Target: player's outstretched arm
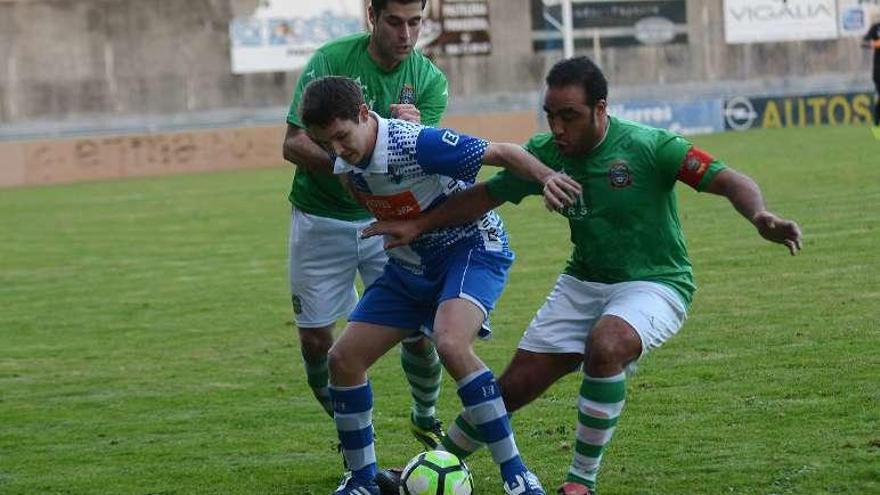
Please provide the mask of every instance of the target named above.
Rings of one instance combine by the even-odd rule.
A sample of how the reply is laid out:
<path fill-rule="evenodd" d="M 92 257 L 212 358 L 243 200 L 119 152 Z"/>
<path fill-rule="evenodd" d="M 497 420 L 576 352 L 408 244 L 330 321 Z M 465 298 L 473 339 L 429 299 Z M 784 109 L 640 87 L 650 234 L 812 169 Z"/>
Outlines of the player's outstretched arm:
<path fill-rule="evenodd" d="M 375 222 L 362 231 L 363 238 L 379 235 L 386 235 L 385 249 L 390 249 L 408 244 L 423 233 L 445 227 L 473 222 L 489 211 L 501 205 L 504 201 L 495 198 L 490 195 L 485 183 L 479 183 L 472 187 L 449 197 L 445 202 L 415 219 L 409 220 L 388 220 Z"/>
<path fill-rule="evenodd" d="M 767 210 L 759 187 L 751 178 L 732 169 L 728 168 L 718 173 L 707 187 L 705 191 L 726 197 L 732 204 L 736 210 L 753 224 L 761 236 L 772 242 L 783 244 L 788 247 L 791 254 L 795 255 L 801 248 L 802 236 L 799 226 L 793 221 L 782 218 Z"/>
<path fill-rule="evenodd" d="M 545 165 L 523 148 L 517 145 L 509 143 L 490 143 L 485 152 L 483 160 L 486 164 L 504 167 L 512 173 L 521 178 L 542 184 L 544 186 L 543 195 L 548 209 L 554 210 L 572 205 L 581 193 L 581 185 L 566 174 L 556 172 Z"/>
<path fill-rule="evenodd" d="M 287 129 L 283 145 L 283 155 L 284 159 L 311 172 L 332 175 L 332 168 L 333 164 L 327 152 L 320 146 L 314 142 L 302 128 L 288 123 Z"/>

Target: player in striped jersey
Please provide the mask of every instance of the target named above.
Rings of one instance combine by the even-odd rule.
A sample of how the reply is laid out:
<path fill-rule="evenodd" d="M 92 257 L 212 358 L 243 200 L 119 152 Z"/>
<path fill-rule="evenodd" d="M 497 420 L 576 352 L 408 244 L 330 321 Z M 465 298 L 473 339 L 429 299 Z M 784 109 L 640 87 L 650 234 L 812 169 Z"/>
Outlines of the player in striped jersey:
<path fill-rule="evenodd" d="M 505 493 L 520 495 L 545 494 L 536 476 L 529 471 L 518 452 L 506 410 L 493 374 L 473 351 L 473 339 L 490 334 L 488 316 L 504 286 L 513 257 L 500 216 L 491 211 L 466 224 L 425 233 L 410 244 L 389 251 L 389 261 L 382 275 L 369 287 L 349 318 L 349 324 L 329 352 L 330 388 L 337 428 L 351 475 L 344 478 L 335 495 L 378 493 L 372 423 L 372 391 L 365 372 L 375 361 L 404 338 L 424 329 L 433 339 L 446 370 L 457 381 L 460 398 L 474 426 L 486 440 L 495 462 L 499 465 Z M 482 163 L 498 164 L 525 180 L 543 184 L 549 200 L 569 204 L 581 188 L 568 176 L 552 171 L 515 144 L 489 142 L 446 129 L 435 129 L 396 119 L 385 120 L 368 109 L 358 84 L 347 78 L 329 77 L 314 81 L 306 89 L 299 112 L 311 137 L 336 156 L 335 173 L 340 174 L 353 197 L 366 206 L 377 219 L 413 219 L 445 202 L 447 198 L 473 185 Z"/>

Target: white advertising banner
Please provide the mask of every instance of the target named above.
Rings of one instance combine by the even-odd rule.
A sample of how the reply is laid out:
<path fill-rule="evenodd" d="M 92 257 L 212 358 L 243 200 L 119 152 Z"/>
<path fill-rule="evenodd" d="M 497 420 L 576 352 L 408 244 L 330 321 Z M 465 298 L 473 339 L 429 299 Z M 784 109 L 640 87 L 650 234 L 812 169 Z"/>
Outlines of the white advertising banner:
<path fill-rule="evenodd" d="M 334 38 L 364 30 L 364 0 L 261 0 L 256 10 L 248 16 L 235 18 L 230 25 L 231 64 L 233 73 L 272 72 L 292 71 L 303 67 L 315 50 L 324 43 Z"/>
<path fill-rule="evenodd" d="M 724 0 L 725 41 L 730 44 L 833 39 L 838 38 L 837 2 L 833 0 Z"/>
<path fill-rule="evenodd" d="M 880 15 L 880 0 L 838 0 L 838 9 L 839 31 L 841 37 L 863 37 L 873 22 L 880 22 L 880 19 L 874 20 L 875 16 Z"/>

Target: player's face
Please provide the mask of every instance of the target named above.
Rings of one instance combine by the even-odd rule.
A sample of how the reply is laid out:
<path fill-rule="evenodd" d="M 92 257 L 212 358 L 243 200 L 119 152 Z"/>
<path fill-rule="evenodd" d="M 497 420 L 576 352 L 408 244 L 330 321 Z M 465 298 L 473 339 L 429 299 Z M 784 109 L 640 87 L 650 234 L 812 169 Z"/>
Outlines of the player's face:
<path fill-rule="evenodd" d="M 362 105 L 356 122 L 346 119 L 335 119 L 325 127 L 310 127 L 308 131 L 313 140 L 327 150 L 351 164 L 359 164 L 370 151 L 370 142 L 369 111 L 366 105 Z"/>
<path fill-rule="evenodd" d="M 579 84 L 559 87 L 549 87 L 546 92 L 544 100 L 544 109 L 550 129 L 554 138 L 554 142 L 562 154 L 568 156 L 579 156 L 587 154 L 602 138 L 604 134 L 606 118 L 606 102 L 602 99 L 594 105 L 587 105 L 584 89 Z"/>
<path fill-rule="evenodd" d="M 386 7 L 376 16 L 371 7 L 369 7 L 369 15 L 373 28 L 371 43 L 375 48 L 379 57 L 385 62 L 394 65 L 404 60 L 413 50 L 419 35 L 422 19 L 422 7 L 421 2 L 398 3 L 392 0 L 388 2 Z"/>

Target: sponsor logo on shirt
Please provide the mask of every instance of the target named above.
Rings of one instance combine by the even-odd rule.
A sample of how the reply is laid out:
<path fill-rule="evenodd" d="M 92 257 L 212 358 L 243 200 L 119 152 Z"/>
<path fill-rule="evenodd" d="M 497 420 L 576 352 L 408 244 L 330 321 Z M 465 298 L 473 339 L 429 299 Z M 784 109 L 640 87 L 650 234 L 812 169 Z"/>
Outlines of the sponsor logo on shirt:
<path fill-rule="evenodd" d="M 370 212 L 379 220 L 406 220 L 415 218 L 420 214 L 421 210 L 418 202 L 412 192 L 408 191 L 392 195 L 372 195 L 366 194 L 363 196 L 365 205 Z"/>
<path fill-rule="evenodd" d="M 574 204 L 559 210 L 562 215 L 571 220 L 582 220 L 586 218 L 591 214 L 590 209 L 585 201 L 582 193 L 577 196 Z"/>
<path fill-rule="evenodd" d="M 611 163 L 608 174 L 610 185 L 615 188 L 624 188 L 630 186 L 632 183 L 632 175 L 626 161 L 618 159 Z"/>
<path fill-rule="evenodd" d="M 447 144 L 454 147 L 459 143 L 460 136 L 446 129 L 441 137 L 442 141 Z"/>

